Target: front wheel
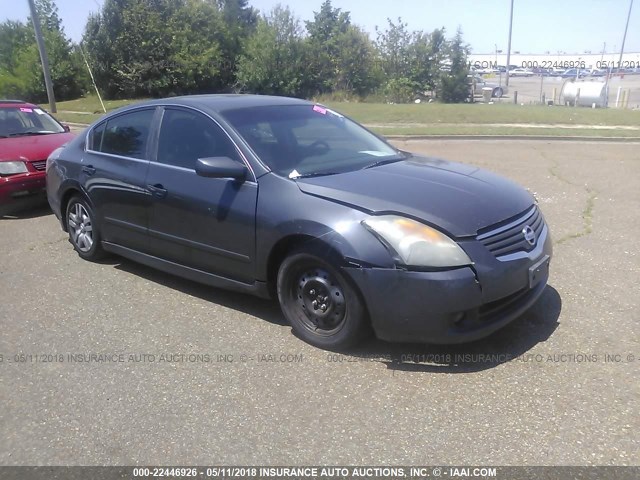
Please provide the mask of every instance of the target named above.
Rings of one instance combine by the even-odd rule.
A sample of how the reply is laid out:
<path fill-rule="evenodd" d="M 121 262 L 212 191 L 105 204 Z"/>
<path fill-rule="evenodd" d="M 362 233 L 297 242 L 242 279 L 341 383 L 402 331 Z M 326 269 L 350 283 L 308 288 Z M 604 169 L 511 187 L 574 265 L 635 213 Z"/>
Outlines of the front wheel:
<path fill-rule="evenodd" d="M 308 343 L 321 348 L 332 350 L 344 349 L 357 343 L 366 333 L 368 326 L 366 312 L 358 293 L 338 268 L 310 252 L 299 251 L 286 258 L 280 267 L 277 279 L 278 298 L 283 312 L 296 334 Z"/>
<path fill-rule="evenodd" d="M 498 87 L 494 89 L 493 93 L 493 97 L 497 98 L 501 98 L 503 95 L 503 89 L 499 87 Z"/>
<path fill-rule="evenodd" d="M 79 256 L 86 260 L 93 261 L 98 260 L 104 256 L 104 252 L 100 243 L 100 235 L 93 211 L 89 204 L 83 197 L 75 196 L 68 203 L 66 212 L 67 226 L 70 241 Z"/>

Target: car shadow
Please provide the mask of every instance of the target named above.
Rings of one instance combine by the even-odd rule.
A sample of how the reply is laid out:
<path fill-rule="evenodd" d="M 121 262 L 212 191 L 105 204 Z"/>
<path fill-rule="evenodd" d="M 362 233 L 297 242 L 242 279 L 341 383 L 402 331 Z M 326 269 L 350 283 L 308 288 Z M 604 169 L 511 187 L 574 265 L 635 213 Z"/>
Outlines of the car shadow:
<path fill-rule="evenodd" d="M 562 300 L 557 290 L 548 284 L 538 301 L 524 314 L 502 329 L 483 339 L 465 344 L 452 345 L 394 344 L 373 338 L 348 353 L 354 356 L 364 358 L 370 361 L 379 361 L 385 364 L 389 370 L 396 371 L 452 373 L 471 373 L 490 369 L 510 361 L 533 361 L 525 354 L 536 345 L 546 341 L 553 333 L 559 325 L 558 321 L 562 307 Z"/>
<path fill-rule="evenodd" d="M 212 303 L 242 312 L 280 326 L 287 326 L 288 324 L 283 315 L 277 302 L 259 298 L 249 294 L 235 292 L 205 285 L 151 268 L 117 256 L 110 256 L 98 263 L 112 266 L 118 270 L 127 272 L 153 282 Z"/>
<path fill-rule="evenodd" d="M 536 345 L 546 341 L 558 327 L 558 321 L 562 307 L 562 300 L 557 290 L 548 284 L 540 298 L 526 313 L 508 325 L 486 338 L 470 343 L 454 345 L 396 344 L 371 337 L 356 347 L 339 353 L 356 361 L 363 360 L 382 363 L 391 371 L 453 373 L 473 373 L 493 368 L 507 362 L 526 359 L 526 353 Z M 117 256 L 112 256 L 100 262 L 120 270 L 206 301 L 245 313 L 279 326 L 288 326 L 277 302 L 258 298 L 250 295 L 207 286 L 151 268 Z"/>
<path fill-rule="evenodd" d="M 34 206 L 29 208 L 21 209 L 18 211 L 7 213 L 4 214 L 0 213 L 0 221 L 5 220 L 21 220 L 32 219 L 41 217 L 53 214 L 53 213 L 49 206 L 46 202 L 43 204 L 38 204 Z"/>

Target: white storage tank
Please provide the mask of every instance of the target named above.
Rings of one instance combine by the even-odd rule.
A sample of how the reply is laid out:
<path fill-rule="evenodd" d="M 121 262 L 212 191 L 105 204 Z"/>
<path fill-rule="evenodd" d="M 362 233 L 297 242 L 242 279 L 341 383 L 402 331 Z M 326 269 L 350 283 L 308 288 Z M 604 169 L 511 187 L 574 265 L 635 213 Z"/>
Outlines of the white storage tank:
<path fill-rule="evenodd" d="M 563 86 L 561 92 L 562 103 L 565 105 L 578 106 L 593 107 L 604 108 L 608 106 L 608 87 L 605 82 L 595 81 L 566 81 Z"/>

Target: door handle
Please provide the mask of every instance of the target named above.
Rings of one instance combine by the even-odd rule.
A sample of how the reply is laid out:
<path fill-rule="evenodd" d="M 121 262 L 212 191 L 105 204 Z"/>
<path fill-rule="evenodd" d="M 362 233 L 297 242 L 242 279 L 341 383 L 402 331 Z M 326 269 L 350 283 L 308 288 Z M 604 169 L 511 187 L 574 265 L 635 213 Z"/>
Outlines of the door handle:
<path fill-rule="evenodd" d="M 163 198 L 167 195 L 168 191 L 168 190 L 163 187 L 164 186 L 160 184 L 156 184 L 154 185 L 147 185 L 148 190 L 151 191 L 153 195 L 159 198 Z"/>
<path fill-rule="evenodd" d="M 83 166 L 82 169 L 83 172 L 90 176 L 96 173 L 96 168 L 95 168 L 91 165 L 86 165 L 88 166 Z"/>

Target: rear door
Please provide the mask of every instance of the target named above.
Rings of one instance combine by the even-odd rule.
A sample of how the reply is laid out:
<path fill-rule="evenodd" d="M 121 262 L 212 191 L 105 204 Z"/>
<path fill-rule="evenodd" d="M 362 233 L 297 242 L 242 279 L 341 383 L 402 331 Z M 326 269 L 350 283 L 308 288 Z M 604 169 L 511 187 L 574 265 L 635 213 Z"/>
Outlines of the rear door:
<path fill-rule="evenodd" d="M 87 148 L 82 160 L 80 178 L 93 204 L 101 224 L 103 240 L 144 252 L 148 251 L 147 223 L 151 199 L 148 191 L 145 187 L 145 180 L 149 166 L 150 142 L 152 128 L 156 107 L 132 110 L 111 118 L 93 128 L 89 133 Z"/>
<path fill-rule="evenodd" d="M 156 160 L 150 164 L 145 187 L 151 192 L 152 203 L 149 224 L 150 244 L 154 255 L 187 266 L 241 281 L 252 281 L 254 277 L 255 231 L 255 220 L 258 186 L 251 172 L 246 181 L 241 182 L 230 179 L 206 178 L 198 176 L 194 170 L 198 158 L 225 156 L 239 162 L 245 161 L 229 137 L 219 125 L 210 118 L 195 110 L 167 106 L 162 114 Z"/>

